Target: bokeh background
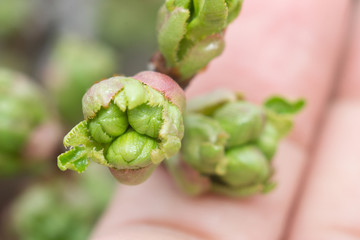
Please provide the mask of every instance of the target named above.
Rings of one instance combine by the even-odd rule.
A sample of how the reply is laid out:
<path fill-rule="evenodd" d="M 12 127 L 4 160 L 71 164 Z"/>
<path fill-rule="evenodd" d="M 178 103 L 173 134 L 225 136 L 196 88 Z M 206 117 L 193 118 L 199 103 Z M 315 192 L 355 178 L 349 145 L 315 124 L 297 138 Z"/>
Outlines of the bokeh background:
<path fill-rule="evenodd" d="M 56 168 L 56 156 L 63 151 L 62 138 L 75 122 L 81 120 L 81 95 L 96 81 L 117 74 L 131 75 L 146 68 L 149 60 L 156 48 L 156 11 L 165 0 L 0 0 L 0 240 L 43 239 L 87 239 L 94 225 L 104 210 L 114 191 L 115 183 L 107 169 L 94 165 L 84 174 L 62 172 Z M 291 80 L 308 79 L 319 91 L 320 98 L 307 97 L 309 105 L 299 120 L 294 132 L 301 136 L 298 140 L 309 148 L 313 145 L 311 138 L 323 124 L 314 124 L 325 108 L 325 99 L 330 98 L 330 80 L 335 72 L 339 72 L 345 58 L 353 58 L 353 65 L 344 71 L 351 73 L 359 69 L 355 47 L 346 47 L 351 43 L 355 46 L 358 38 L 350 38 L 343 43 L 343 34 L 349 30 L 342 15 L 346 5 L 338 1 L 331 1 L 336 11 L 325 6 L 324 1 L 303 1 L 280 0 L 266 3 L 259 0 L 249 4 L 249 11 L 244 11 L 242 27 L 226 35 L 233 38 L 227 45 L 243 45 L 236 50 L 225 51 L 226 57 L 238 55 L 252 57 L 231 65 L 234 73 L 242 72 L 243 81 L 234 82 L 239 76 L 233 73 L 231 78 L 221 79 L 225 61 L 219 61 L 206 74 L 222 80 L 221 84 L 253 93 L 257 93 L 258 83 L 273 82 L 277 89 L 291 89 L 287 94 L 306 93 L 307 86 L 299 84 L 291 87 Z M 293 198 L 285 194 L 299 185 L 306 186 L 299 179 L 302 171 L 308 173 L 305 161 L 296 158 L 290 163 L 284 156 L 283 166 L 278 172 L 280 182 L 279 191 L 269 198 L 260 200 L 251 205 L 237 206 L 238 211 L 228 208 L 232 216 L 266 210 L 266 214 L 252 214 L 250 220 L 235 222 L 237 231 L 245 228 L 255 236 L 262 235 L 271 238 L 283 230 Z M 306 230 L 314 230 L 317 219 L 309 221 L 316 214 L 324 219 L 342 221 L 335 212 L 351 213 L 356 217 L 356 204 L 339 203 L 342 209 L 335 211 L 329 201 L 337 199 L 339 188 L 345 197 L 353 194 L 355 174 L 343 179 L 336 186 L 332 185 L 336 178 L 322 175 L 316 177 L 328 186 L 319 184 L 321 190 L 334 190 L 330 192 L 314 190 L 321 201 L 317 202 L 308 210 L 304 226 L 299 231 L 306 235 Z M 217 88 L 219 83 L 205 84 L 205 76 L 188 88 L 187 95 L 192 96 Z M 336 156 L 325 155 L 320 168 L 326 166 L 339 172 Z M 251 100 L 259 100 L 265 95 L 272 94 L 275 88 L 267 87 L 259 94 L 255 94 Z M 250 54 L 254 49 L 247 46 L 248 42 L 255 42 L 263 54 Z M 288 12 L 286 6 L 294 3 L 298 11 Z M 261 20 L 259 9 L 265 9 L 270 13 Z M 334 146 L 345 144 L 345 136 L 335 141 Z M 359 95 L 357 87 L 348 90 L 354 97 Z M 212 215 L 224 215 L 223 208 L 218 208 Z M 347 156 L 352 162 L 347 166 L 353 166 L 356 156 Z M 180 203 L 174 194 L 172 207 Z M 278 56 L 286 53 L 295 54 L 290 57 L 283 58 Z M 287 19 L 291 20 L 280 29 L 276 28 Z M 252 227 L 254 222 L 262 224 L 265 228 Z M 336 53 L 348 51 L 348 55 L 338 57 Z M 192 215 L 182 214 L 189 219 L 196 221 Z M 355 201 L 357 197 L 347 197 L 348 202 Z M 347 1 L 357 4 L 359 10 L 359 0 Z M 263 38 L 278 34 L 279 38 Z M 280 202 L 281 209 L 273 207 Z M 358 82 L 359 78 L 353 78 L 353 83 Z M 287 66 L 287 71 L 283 71 L 283 66 Z M 297 23 L 301 29 L 294 28 Z M 344 193 L 343 185 L 348 187 Z M 285 11 L 278 16 L 280 10 Z"/>
<path fill-rule="evenodd" d="M 115 74 L 131 75 L 146 68 L 148 61 L 156 48 L 156 20 L 157 12 L 163 0 L 38 0 L 0 0 L 0 193 L 0 240 L 25 239 L 72 239 L 76 240 L 87 239 L 93 226 L 106 206 L 112 194 L 115 183 L 106 169 L 94 165 L 85 174 L 64 173 L 56 168 L 56 157 L 63 149 L 61 139 L 74 123 L 82 120 L 81 107 L 81 97 L 94 82 L 110 77 Z"/>

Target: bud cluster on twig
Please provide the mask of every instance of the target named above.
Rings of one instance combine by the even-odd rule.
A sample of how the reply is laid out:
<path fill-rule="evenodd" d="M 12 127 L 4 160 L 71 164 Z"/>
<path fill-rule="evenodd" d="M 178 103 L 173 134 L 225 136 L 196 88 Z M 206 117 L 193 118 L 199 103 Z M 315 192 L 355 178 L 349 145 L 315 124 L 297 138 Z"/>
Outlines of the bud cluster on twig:
<path fill-rule="evenodd" d="M 290 131 L 294 114 L 301 110 L 305 102 L 301 100 L 290 102 L 280 97 L 274 97 L 267 99 L 262 107 L 246 101 L 238 94 L 224 90 L 219 90 L 210 94 L 194 99 L 188 103 L 188 110 L 184 116 L 185 132 L 181 153 L 167 161 L 168 168 L 178 183 L 187 193 L 195 195 L 210 191 L 232 196 L 246 196 L 261 192 L 265 193 L 271 190 L 275 185 L 271 180 L 273 169 L 271 163 L 280 139 Z"/>

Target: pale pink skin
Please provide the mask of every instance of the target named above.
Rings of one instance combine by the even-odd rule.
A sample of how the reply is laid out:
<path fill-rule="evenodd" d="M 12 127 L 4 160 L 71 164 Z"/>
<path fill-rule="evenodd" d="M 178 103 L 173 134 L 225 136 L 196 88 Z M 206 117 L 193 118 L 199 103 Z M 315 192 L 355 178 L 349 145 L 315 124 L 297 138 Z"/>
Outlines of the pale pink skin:
<path fill-rule="evenodd" d="M 188 90 L 188 96 L 193 96 L 221 86 L 244 92 L 248 98 L 259 102 L 272 93 L 284 94 L 290 97 L 305 97 L 308 101 L 307 108 L 300 114 L 292 135 L 282 143 L 275 159 L 276 179 L 279 184 L 276 190 L 268 195 L 236 200 L 223 197 L 210 195 L 198 198 L 189 198 L 179 192 L 163 171 L 159 170 L 144 184 L 134 187 L 120 186 L 106 212 L 93 233 L 92 239 L 108 240 L 115 239 L 198 239 L 293 240 L 354 240 L 360 238 L 360 154 L 359 141 L 360 123 L 360 4 L 357 8 L 356 36 L 351 36 L 352 44 L 346 55 L 343 55 L 345 34 L 350 18 L 351 1 L 305 0 L 301 1 L 285 0 L 264 1 L 260 0 L 244 1 L 243 13 L 228 30 L 226 37 L 227 46 L 223 55 L 211 63 L 207 71 L 196 78 Z M 336 70 L 340 63 L 346 63 L 344 74 L 339 76 Z"/>

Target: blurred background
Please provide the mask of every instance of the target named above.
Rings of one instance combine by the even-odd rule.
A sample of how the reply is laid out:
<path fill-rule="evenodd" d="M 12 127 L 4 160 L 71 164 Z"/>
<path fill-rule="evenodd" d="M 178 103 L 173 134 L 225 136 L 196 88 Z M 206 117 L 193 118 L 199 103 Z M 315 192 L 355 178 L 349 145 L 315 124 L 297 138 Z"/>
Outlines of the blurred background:
<path fill-rule="evenodd" d="M 111 198 L 114 181 L 106 169 L 94 165 L 84 175 L 57 170 L 56 157 L 63 149 L 61 141 L 66 132 L 76 123 L 82 120 L 81 97 L 94 82 L 119 74 L 132 75 L 137 72 L 146 69 L 148 60 L 156 49 L 156 21 L 157 11 L 164 0 L 30 0 L 0 0 L 0 198 L 0 240 L 19 239 L 72 239 L 76 240 L 87 239 L 93 226 Z"/>

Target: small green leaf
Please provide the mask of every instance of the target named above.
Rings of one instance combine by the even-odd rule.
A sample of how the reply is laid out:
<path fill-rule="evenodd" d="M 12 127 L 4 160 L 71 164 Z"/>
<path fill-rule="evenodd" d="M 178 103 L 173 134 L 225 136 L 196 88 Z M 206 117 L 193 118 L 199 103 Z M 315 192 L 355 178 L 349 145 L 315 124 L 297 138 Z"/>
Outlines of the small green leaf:
<path fill-rule="evenodd" d="M 265 101 L 264 106 L 268 109 L 273 111 L 278 114 L 295 114 L 297 113 L 304 108 L 305 104 L 305 100 L 304 99 L 300 99 L 293 102 L 290 101 L 282 97 L 278 96 L 275 96 L 271 97 Z"/>
<path fill-rule="evenodd" d="M 76 171 L 80 173 L 84 171 L 89 164 L 89 162 L 87 156 L 88 153 L 88 149 L 82 146 L 77 146 L 58 156 L 58 166 L 60 170 L 64 171 L 68 169 L 70 169 Z"/>
<path fill-rule="evenodd" d="M 278 114 L 270 110 L 268 110 L 267 112 L 266 110 L 267 121 L 269 121 L 276 129 L 279 135 L 279 139 L 286 136 L 289 133 L 293 126 L 293 116 L 291 115 L 284 115 Z"/>
<path fill-rule="evenodd" d="M 189 112 L 200 113 L 206 115 L 212 115 L 215 110 L 219 108 L 225 104 L 229 102 L 233 102 L 237 100 L 241 100 L 244 98 L 239 94 L 234 92 L 227 89 L 217 89 L 209 94 L 205 94 L 189 100 L 187 102 L 187 111 Z"/>
<path fill-rule="evenodd" d="M 265 101 L 264 105 L 267 111 L 266 112 L 267 119 L 270 121 L 277 130 L 279 134 L 279 138 L 284 137 L 292 129 L 293 123 L 293 119 L 294 115 L 304 108 L 305 104 L 305 99 L 300 99 L 296 101 L 291 102 L 282 97 L 278 96 L 273 96 Z"/>

